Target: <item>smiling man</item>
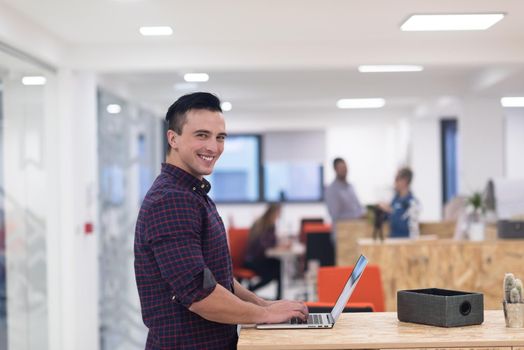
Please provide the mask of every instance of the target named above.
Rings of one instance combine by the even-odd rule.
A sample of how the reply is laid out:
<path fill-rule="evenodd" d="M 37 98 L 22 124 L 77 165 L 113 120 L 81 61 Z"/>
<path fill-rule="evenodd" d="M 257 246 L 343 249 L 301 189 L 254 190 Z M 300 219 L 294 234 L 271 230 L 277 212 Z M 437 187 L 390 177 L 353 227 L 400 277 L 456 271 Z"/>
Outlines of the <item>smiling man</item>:
<path fill-rule="evenodd" d="M 144 324 L 149 328 L 146 349 L 235 349 L 237 341 L 236 323 L 275 323 L 287 321 L 293 317 L 307 318 L 307 308 L 303 303 L 292 301 L 266 301 L 246 289 L 233 279 L 231 258 L 228 249 L 224 226 L 213 202 L 208 196 L 210 185 L 203 177 L 212 173 L 215 164 L 224 150 L 226 136 L 225 123 L 218 97 L 208 93 L 199 92 L 180 97 L 167 111 L 166 120 L 168 124 L 167 139 L 169 145 L 165 162 L 159 175 L 144 199 L 137 220 L 135 235 L 135 271 Z"/>

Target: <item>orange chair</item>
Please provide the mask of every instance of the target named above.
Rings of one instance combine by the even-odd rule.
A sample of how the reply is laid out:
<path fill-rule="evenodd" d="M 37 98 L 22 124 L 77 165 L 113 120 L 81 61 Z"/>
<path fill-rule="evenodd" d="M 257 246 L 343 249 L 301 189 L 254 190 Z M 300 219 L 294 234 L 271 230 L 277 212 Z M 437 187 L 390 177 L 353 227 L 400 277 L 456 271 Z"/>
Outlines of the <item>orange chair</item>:
<path fill-rule="evenodd" d="M 336 303 L 330 302 L 304 302 L 307 306 L 310 313 L 327 313 L 331 312 L 335 304 Z M 358 303 L 348 302 L 348 304 L 344 307 L 343 312 L 371 312 L 375 311 L 373 303 L 368 302 L 364 303 Z"/>
<path fill-rule="evenodd" d="M 256 276 L 256 273 L 252 270 L 243 267 L 244 263 L 248 240 L 249 233 L 249 229 L 245 228 L 230 228 L 228 231 L 228 239 L 231 257 L 232 257 L 233 271 L 234 277 L 241 281 L 245 279 L 250 279 Z"/>
<path fill-rule="evenodd" d="M 315 222 L 306 222 L 303 227 L 303 231 L 306 236 L 309 233 L 320 233 L 318 232 L 326 233 L 330 233 L 331 231 L 331 225 L 323 223 Z"/>
<path fill-rule="evenodd" d="M 299 241 L 304 244 L 306 243 L 306 237 L 305 226 L 311 224 L 323 224 L 325 219 L 321 218 L 303 218 L 300 223 Z"/>
<path fill-rule="evenodd" d="M 351 303 L 372 303 L 374 311 L 381 312 L 385 311 L 385 300 L 379 265 L 368 264 L 362 275 L 360 280 L 350 299 Z M 318 271 L 318 286 L 317 284 L 318 300 L 321 302 L 326 302 L 335 303 L 347 280 L 351 272 L 353 267 L 320 267 Z"/>

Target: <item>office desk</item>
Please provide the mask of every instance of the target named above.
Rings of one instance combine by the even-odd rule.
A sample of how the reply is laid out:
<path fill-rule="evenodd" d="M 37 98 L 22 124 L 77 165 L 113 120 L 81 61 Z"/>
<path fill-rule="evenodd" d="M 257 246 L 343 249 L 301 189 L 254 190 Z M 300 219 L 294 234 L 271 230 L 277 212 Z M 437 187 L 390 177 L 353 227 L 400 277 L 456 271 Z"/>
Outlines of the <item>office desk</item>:
<path fill-rule="evenodd" d="M 399 322 L 396 313 L 391 312 L 383 313 L 346 313 L 341 316 L 333 329 L 289 330 L 272 330 L 242 329 L 240 335 L 238 346 L 238 350 L 301 349 L 448 349 L 489 349 L 524 350 L 524 328 L 506 328 L 502 310 L 485 311 L 485 319 L 482 325 L 452 328 L 445 328 L 428 326 L 410 323 Z"/>
<path fill-rule="evenodd" d="M 291 246 L 287 247 L 282 247 L 278 246 L 267 250 L 265 255 L 268 257 L 276 258 L 280 260 L 281 279 L 282 287 L 282 299 L 292 299 L 292 297 L 287 295 L 289 291 L 289 287 L 291 284 L 291 277 L 294 272 L 293 265 L 297 258 L 305 253 L 305 246 L 298 242 L 293 242 Z"/>

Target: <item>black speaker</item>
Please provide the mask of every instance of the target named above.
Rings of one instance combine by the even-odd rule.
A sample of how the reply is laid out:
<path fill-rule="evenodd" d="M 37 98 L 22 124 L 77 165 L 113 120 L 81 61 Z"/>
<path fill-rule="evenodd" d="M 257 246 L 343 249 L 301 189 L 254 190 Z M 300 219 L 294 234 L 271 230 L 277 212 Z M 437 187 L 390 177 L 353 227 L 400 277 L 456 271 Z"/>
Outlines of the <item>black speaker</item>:
<path fill-rule="evenodd" d="M 497 223 L 497 234 L 499 238 L 504 239 L 524 239 L 524 221 L 500 220 Z"/>

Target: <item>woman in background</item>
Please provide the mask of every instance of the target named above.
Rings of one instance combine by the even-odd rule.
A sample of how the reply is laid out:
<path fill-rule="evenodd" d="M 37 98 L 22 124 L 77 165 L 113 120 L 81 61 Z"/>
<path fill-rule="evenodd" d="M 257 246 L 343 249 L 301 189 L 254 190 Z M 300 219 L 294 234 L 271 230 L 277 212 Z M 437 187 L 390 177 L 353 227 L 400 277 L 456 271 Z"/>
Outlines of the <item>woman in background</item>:
<path fill-rule="evenodd" d="M 250 230 L 244 266 L 249 269 L 255 271 L 260 278 L 259 282 L 249 287 L 252 292 L 266 285 L 273 280 L 277 280 L 277 291 L 276 300 L 280 300 L 282 293 L 281 286 L 280 263 L 279 259 L 271 258 L 266 256 L 266 250 L 277 246 L 276 229 L 276 224 L 281 212 L 281 205 L 277 203 L 269 204 L 269 206 L 261 217 L 255 221 Z"/>

